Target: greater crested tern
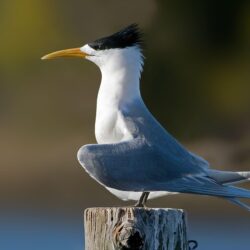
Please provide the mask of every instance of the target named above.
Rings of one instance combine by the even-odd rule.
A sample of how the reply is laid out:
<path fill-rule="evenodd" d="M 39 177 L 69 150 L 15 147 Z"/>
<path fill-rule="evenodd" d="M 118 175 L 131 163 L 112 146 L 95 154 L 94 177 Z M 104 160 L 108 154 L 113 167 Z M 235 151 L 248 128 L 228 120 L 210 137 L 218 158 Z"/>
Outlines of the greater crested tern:
<path fill-rule="evenodd" d="M 250 190 L 232 186 L 232 184 L 250 180 L 250 172 L 237 172 L 213 170 L 209 168 L 209 163 L 201 157 L 189 151 L 164 129 L 148 110 L 143 101 L 140 92 L 140 79 L 143 67 L 144 57 L 142 53 L 142 36 L 137 24 L 133 24 L 112 35 L 102 38 L 78 48 L 58 51 L 47 55 L 41 59 L 51 59 L 59 57 L 81 57 L 93 62 L 100 68 L 102 77 L 98 95 L 95 128 L 95 134 L 98 144 L 84 145 L 79 150 L 77 156 L 80 163 L 90 176 L 119 198 L 125 200 L 137 200 L 137 206 L 144 206 L 148 198 L 153 198 L 168 194 L 179 193 L 188 193 L 221 197 L 249 210 L 249 206 L 238 200 L 238 198 L 250 198 Z"/>

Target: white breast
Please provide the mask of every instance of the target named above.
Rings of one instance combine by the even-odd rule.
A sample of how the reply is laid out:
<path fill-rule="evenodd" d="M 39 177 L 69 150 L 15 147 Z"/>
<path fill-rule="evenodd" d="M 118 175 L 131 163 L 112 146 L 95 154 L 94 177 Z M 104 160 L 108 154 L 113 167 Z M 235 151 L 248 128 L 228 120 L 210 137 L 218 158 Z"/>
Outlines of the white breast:
<path fill-rule="evenodd" d="M 121 112 L 117 109 L 116 108 L 108 109 L 102 106 L 100 106 L 97 110 L 96 120 L 95 127 L 95 133 L 96 139 L 98 143 L 115 143 L 120 142 L 126 140 L 132 139 L 132 136 L 126 125 L 125 120 Z"/>
<path fill-rule="evenodd" d="M 95 129 L 96 138 L 98 143 L 114 143 L 130 139 L 132 138 L 131 134 L 126 125 L 125 117 L 123 115 L 122 110 L 125 110 L 128 104 L 140 97 L 139 80 L 141 65 L 140 59 L 141 55 L 139 50 L 135 48 L 130 48 L 126 49 L 115 49 L 109 53 L 105 60 L 105 64 L 100 67 L 102 75 L 102 79 L 97 98 L 97 105 Z"/>

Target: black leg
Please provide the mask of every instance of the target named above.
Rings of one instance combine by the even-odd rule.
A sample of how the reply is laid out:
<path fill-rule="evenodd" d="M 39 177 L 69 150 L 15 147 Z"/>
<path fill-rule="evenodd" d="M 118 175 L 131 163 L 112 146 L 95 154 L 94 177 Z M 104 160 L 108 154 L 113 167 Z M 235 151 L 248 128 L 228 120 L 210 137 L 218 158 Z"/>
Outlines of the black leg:
<path fill-rule="evenodd" d="M 145 194 L 143 198 L 143 206 L 145 206 L 149 195 L 151 193 L 149 192 L 145 192 Z"/>
<path fill-rule="evenodd" d="M 148 197 L 150 193 L 151 192 L 143 192 L 137 203 L 133 206 L 138 207 L 145 207 L 145 205 L 147 201 Z"/>

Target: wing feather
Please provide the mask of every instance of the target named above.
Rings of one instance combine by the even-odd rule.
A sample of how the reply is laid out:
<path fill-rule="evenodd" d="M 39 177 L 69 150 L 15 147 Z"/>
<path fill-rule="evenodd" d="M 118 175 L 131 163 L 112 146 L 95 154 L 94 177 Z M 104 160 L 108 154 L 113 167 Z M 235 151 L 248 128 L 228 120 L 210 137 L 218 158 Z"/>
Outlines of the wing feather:
<path fill-rule="evenodd" d="M 78 153 L 78 159 L 81 164 L 91 176 L 104 185 L 115 189 L 133 191 L 140 191 L 152 189 L 159 190 L 162 188 L 163 183 L 188 175 L 194 175 L 204 173 L 203 168 L 198 165 L 196 161 L 194 161 L 192 155 L 183 157 L 178 157 L 178 155 L 170 155 L 162 149 L 148 144 L 146 140 L 142 138 L 137 138 L 123 142 L 111 144 L 98 144 L 86 145 L 81 148 Z"/>

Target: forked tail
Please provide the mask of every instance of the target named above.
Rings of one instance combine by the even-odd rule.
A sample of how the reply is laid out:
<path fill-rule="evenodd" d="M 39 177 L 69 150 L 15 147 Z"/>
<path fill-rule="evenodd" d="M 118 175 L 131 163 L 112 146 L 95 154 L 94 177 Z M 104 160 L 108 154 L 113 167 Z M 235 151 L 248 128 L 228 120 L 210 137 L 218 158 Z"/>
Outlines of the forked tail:
<path fill-rule="evenodd" d="M 221 184 L 228 185 L 239 183 L 241 183 L 250 181 L 250 171 L 243 171 L 239 172 L 225 171 L 213 170 L 209 170 L 209 176 L 217 182 Z M 250 211 L 250 206 L 242 202 L 235 198 L 228 198 L 229 201 L 241 207 Z"/>
<path fill-rule="evenodd" d="M 250 181 L 250 171 L 235 172 L 229 171 L 222 171 L 209 169 L 208 172 L 208 176 L 215 180 L 217 183 L 230 185 L 233 184 L 245 182 Z"/>
<path fill-rule="evenodd" d="M 206 176 L 187 176 L 179 179 L 167 184 L 168 191 L 178 192 L 183 193 L 191 193 L 195 194 L 215 196 L 224 198 L 235 204 L 236 204 L 250 211 L 250 207 L 244 203 L 238 200 L 238 198 L 245 198 L 250 199 L 250 190 L 229 185 L 232 182 L 236 182 L 234 177 L 240 173 L 235 173 L 236 175 L 232 175 L 232 178 L 221 178 L 223 175 L 220 170 L 220 178 L 214 178 Z M 248 178 L 244 173 L 244 179 L 248 181 Z M 238 183 L 238 178 L 237 181 Z"/>

